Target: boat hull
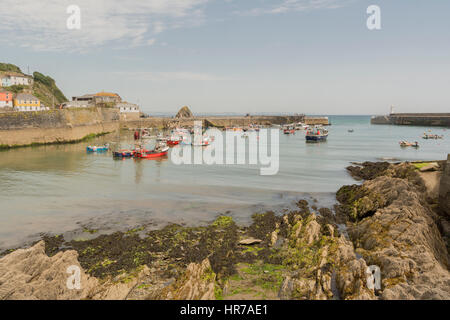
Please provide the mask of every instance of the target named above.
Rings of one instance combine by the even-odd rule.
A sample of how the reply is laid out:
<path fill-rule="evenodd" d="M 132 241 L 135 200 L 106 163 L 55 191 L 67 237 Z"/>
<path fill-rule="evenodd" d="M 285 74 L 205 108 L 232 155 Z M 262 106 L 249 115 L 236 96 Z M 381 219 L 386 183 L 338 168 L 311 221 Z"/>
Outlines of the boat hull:
<path fill-rule="evenodd" d="M 157 158 L 165 156 L 167 156 L 168 152 L 169 151 L 165 151 L 163 152 L 155 153 L 137 154 L 136 157 L 142 159 L 148 159 Z"/>
<path fill-rule="evenodd" d="M 328 136 L 326 135 L 306 135 L 306 141 L 311 141 L 315 142 L 326 141 Z"/>
<path fill-rule="evenodd" d="M 116 152 L 113 152 L 113 157 L 116 158 L 132 158 L 134 155 L 135 154 L 131 151 L 120 151 Z"/>
<path fill-rule="evenodd" d="M 104 147 L 87 147 L 86 150 L 88 152 L 107 152 L 108 150 L 108 148 Z"/>
<path fill-rule="evenodd" d="M 167 145 L 171 146 L 175 146 L 179 144 L 180 142 L 181 141 L 168 140 L 167 143 Z"/>

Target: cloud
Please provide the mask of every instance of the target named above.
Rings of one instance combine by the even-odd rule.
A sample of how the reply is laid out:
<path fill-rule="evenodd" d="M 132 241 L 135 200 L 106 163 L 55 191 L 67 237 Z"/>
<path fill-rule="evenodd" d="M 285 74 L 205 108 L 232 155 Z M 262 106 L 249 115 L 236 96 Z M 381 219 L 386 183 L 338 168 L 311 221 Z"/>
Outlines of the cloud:
<path fill-rule="evenodd" d="M 334 9 L 342 7 L 356 0 L 279 0 L 277 1 L 272 1 L 270 5 L 264 5 L 259 7 L 255 7 L 247 10 L 241 11 L 235 11 L 236 14 L 243 15 L 257 16 L 261 15 L 270 14 L 278 14 L 295 11 L 303 11 L 319 9 Z"/>
<path fill-rule="evenodd" d="M 178 28 L 199 25 L 204 22 L 203 7 L 209 0 L 82 0 L 48 0 L 44 1 L 28 0 L 2 0 L 2 7 L 8 10 L 0 10 L 0 31 L 2 35 L 0 43 L 42 51 L 84 51 L 105 45 L 118 43 L 122 46 L 127 43 L 132 46 L 142 46 L 151 45 L 156 41 L 155 36 L 168 29 Z M 77 5 L 81 10 L 81 30 L 68 30 L 67 21 L 70 15 L 66 11 L 69 5 Z"/>

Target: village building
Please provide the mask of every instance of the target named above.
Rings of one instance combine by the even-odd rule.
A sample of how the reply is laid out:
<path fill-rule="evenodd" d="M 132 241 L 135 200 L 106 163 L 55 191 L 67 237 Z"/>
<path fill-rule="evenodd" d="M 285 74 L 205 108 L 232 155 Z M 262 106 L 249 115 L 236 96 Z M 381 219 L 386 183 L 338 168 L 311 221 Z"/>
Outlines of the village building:
<path fill-rule="evenodd" d="M 92 104 L 87 100 L 81 100 L 79 101 L 71 101 L 65 102 L 60 105 L 61 108 L 87 108 L 92 106 Z"/>
<path fill-rule="evenodd" d="M 139 113 L 140 111 L 139 107 L 138 105 L 126 102 L 123 102 L 118 104 L 116 106 L 118 109 L 119 107 L 120 113 Z"/>
<path fill-rule="evenodd" d="M 122 101 L 121 97 L 117 94 L 116 93 L 104 92 L 100 92 L 94 95 L 94 103 L 97 104 L 109 104 L 113 103 L 116 104 L 121 102 Z"/>
<path fill-rule="evenodd" d="M 89 104 L 94 102 L 94 94 L 86 94 L 82 96 L 76 96 L 72 97 L 72 101 L 77 102 L 84 102 Z"/>
<path fill-rule="evenodd" d="M 138 120 L 140 117 L 140 109 L 138 105 L 126 102 L 121 102 L 116 105 L 116 108 L 118 108 L 120 113 L 120 116 L 121 120 Z"/>
<path fill-rule="evenodd" d="M 11 109 L 13 106 L 13 93 L 5 90 L 0 90 L 0 108 L 10 107 Z"/>
<path fill-rule="evenodd" d="M 13 72 L 7 72 L 2 74 L 1 75 L 1 86 L 3 87 L 7 87 L 15 85 L 22 85 L 29 86 L 33 84 L 33 78 L 30 76 L 19 73 Z"/>
<path fill-rule="evenodd" d="M 38 111 L 47 110 L 50 109 L 42 105 L 41 104 L 40 100 L 34 96 L 30 94 L 24 93 L 19 93 L 21 94 L 17 94 L 14 100 L 14 109 L 17 111 Z"/>
<path fill-rule="evenodd" d="M 116 93 L 104 92 L 98 92 L 100 93 L 92 94 L 86 94 L 82 96 L 76 96 L 72 97 L 72 101 L 81 102 L 85 102 L 89 104 L 101 105 L 110 104 L 116 104 L 121 102 L 122 101 L 121 97 L 117 94 Z"/>

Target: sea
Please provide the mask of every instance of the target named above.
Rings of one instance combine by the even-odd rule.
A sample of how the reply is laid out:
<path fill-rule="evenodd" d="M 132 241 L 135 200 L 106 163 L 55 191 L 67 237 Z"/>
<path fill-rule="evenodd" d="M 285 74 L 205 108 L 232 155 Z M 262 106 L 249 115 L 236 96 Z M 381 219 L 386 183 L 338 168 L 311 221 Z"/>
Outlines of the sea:
<path fill-rule="evenodd" d="M 0 251 L 34 242 L 45 234 L 61 234 L 78 236 L 82 233 L 73 230 L 98 230 L 95 235 L 126 230 L 142 224 L 158 228 L 170 223 L 186 225 L 205 225 L 220 215 L 231 215 L 239 225 L 249 223 L 253 214 L 271 210 L 281 214 L 293 208 L 298 200 L 305 199 L 315 206 L 332 208 L 336 202 L 335 193 L 343 185 L 359 183 L 350 177 L 345 168 L 354 162 L 385 161 L 444 160 L 450 152 L 450 134 L 446 128 L 409 126 L 371 125 L 369 116 L 329 116 L 330 121 L 328 141 L 320 143 L 306 143 L 304 130 L 292 135 L 279 134 L 279 169 L 276 175 L 261 175 L 259 165 L 175 164 L 170 155 L 166 158 L 154 160 L 114 160 L 110 152 L 106 153 L 92 154 L 86 152 L 86 146 L 108 143 L 114 148 L 132 147 L 133 143 L 132 132 L 115 133 L 81 143 L 20 148 L 0 152 Z M 420 148 L 400 148 L 399 140 L 418 141 Z M 442 140 L 421 140 L 424 132 L 444 135 Z M 190 146 L 179 146 L 175 148 L 194 148 Z"/>

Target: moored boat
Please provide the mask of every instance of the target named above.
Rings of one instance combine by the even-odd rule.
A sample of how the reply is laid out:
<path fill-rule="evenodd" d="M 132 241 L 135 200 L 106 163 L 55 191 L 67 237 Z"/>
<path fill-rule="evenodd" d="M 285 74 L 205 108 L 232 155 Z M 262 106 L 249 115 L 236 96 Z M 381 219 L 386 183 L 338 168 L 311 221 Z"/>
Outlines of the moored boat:
<path fill-rule="evenodd" d="M 419 146 L 418 142 L 416 141 L 413 143 L 406 141 L 400 141 L 399 143 L 401 147 L 411 147 L 418 148 Z"/>
<path fill-rule="evenodd" d="M 134 151 L 130 150 L 127 150 L 123 149 L 125 150 L 120 150 L 113 152 L 113 157 L 116 158 L 132 158 L 134 155 Z"/>
<path fill-rule="evenodd" d="M 87 146 L 86 149 L 87 152 L 105 152 L 109 150 L 109 144 L 106 144 L 102 146 Z"/>
<path fill-rule="evenodd" d="M 161 157 L 166 156 L 168 153 L 169 148 L 168 146 L 164 146 L 160 147 L 157 146 L 154 150 L 148 151 L 150 150 L 146 150 L 136 151 L 135 156 L 137 158 L 145 159 L 149 159 Z"/>
<path fill-rule="evenodd" d="M 423 133 L 425 134 L 421 137 L 424 139 L 433 139 L 437 140 L 438 139 L 442 139 L 444 138 L 443 135 L 431 134 Z"/>
<path fill-rule="evenodd" d="M 322 141 L 326 141 L 328 136 L 328 130 L 322 127 L 313 127 L 315 128 L 309 129 L 306 133 L 306 137 L 305 135 L 306 141 L 312 141 L 317 142 Z"/>

